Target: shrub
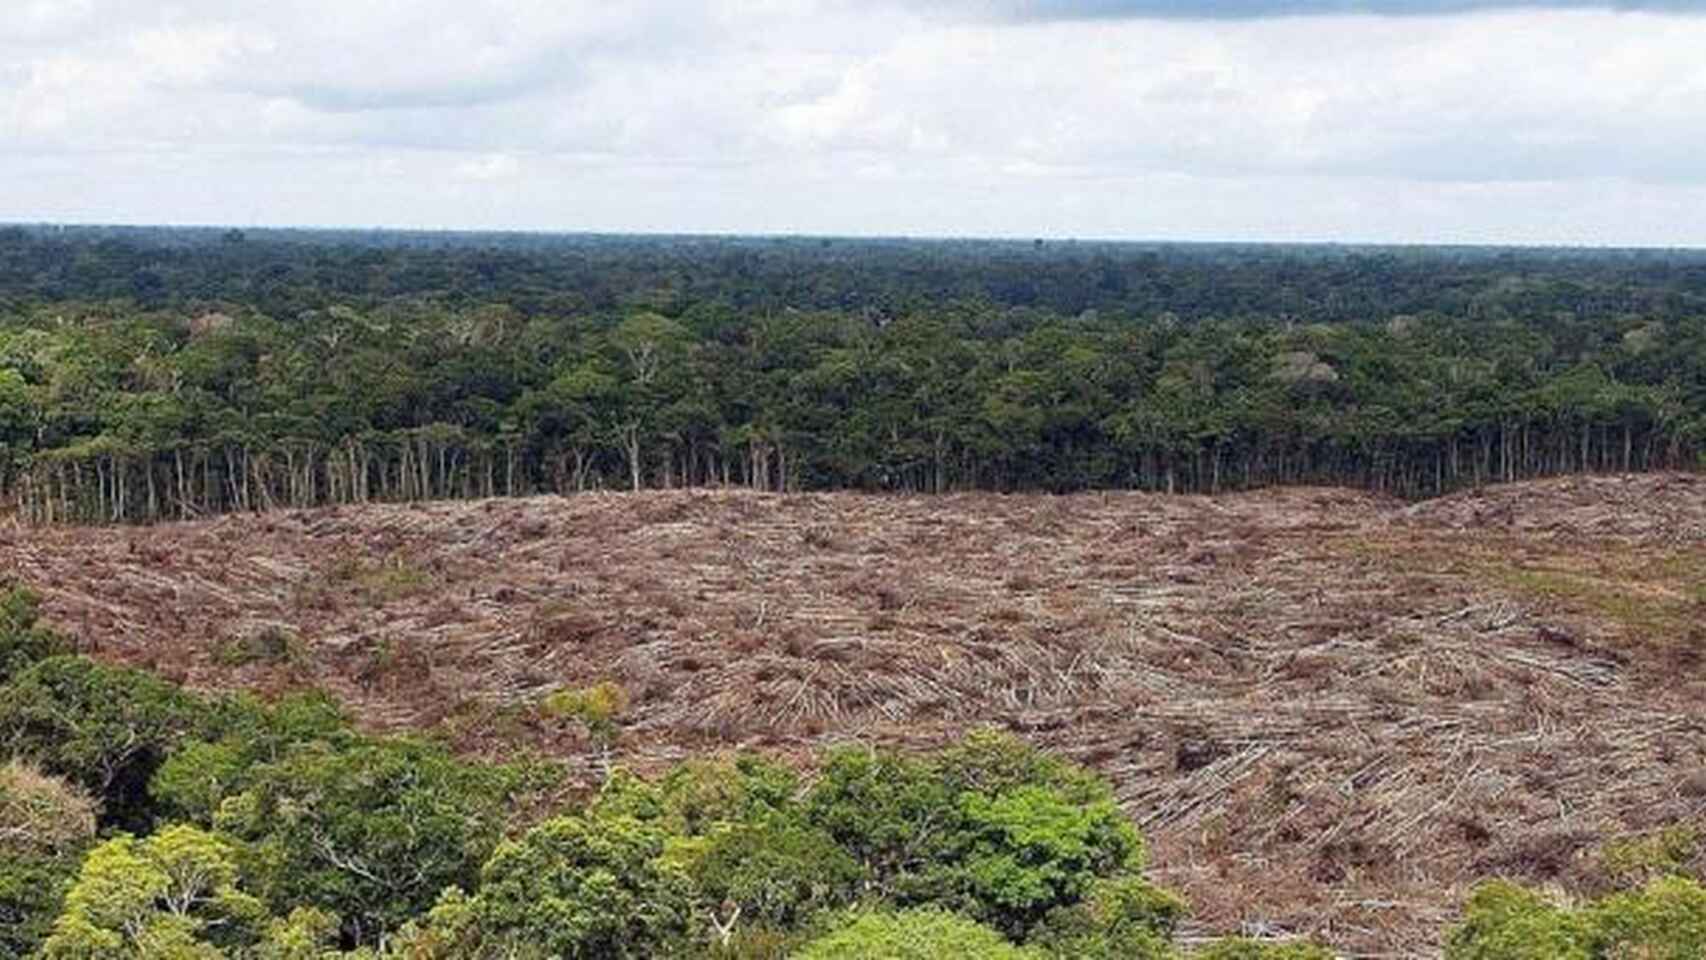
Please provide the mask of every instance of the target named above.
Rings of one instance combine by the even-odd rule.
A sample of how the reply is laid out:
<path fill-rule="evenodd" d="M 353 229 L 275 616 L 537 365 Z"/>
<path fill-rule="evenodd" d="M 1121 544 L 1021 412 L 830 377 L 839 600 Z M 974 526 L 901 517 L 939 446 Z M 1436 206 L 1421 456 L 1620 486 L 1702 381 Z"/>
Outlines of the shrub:
<path fill-rule="evenodd" d="M 1187 909 L 1181 899 L 1135 875 L 1098 880 L 1080 903 L 1053 909 L 1033 932 L 1029 942 L 1058 957 L 1085 960 L 1161 960 L 1172 956 L 1170 941 L 1174 928 Z"/>
<path fill-rule="evenodd" d="M 0 684 L 5 683 L 13 675 L 34 662 L 70 652 L 70 645 L 57 633 L 39 626 L 39 596 L 26 589 L 14 586 L 0 588 Z"/>
<path fill-rule="evenodd" d="M 1478 886 L 1467 906 L 1464 921 L 1449 934 L 1446 956 L 1450 960 L 1502 960 L 1598 958 L 1641 958 L 1645 960 L 1681 960 L 1706 956 L 1706 891 L 1693 879 L 1671 876 L 1650 880 L 1642 889 L 1615 894 L 1593 904 L 1575 909 L 1560 906 L 1537 893 L 1502 880 Z"/>
<path fill-rule="evenodd" d="M 922 908 L 897 912 L 861 912 L 853 915 L 845 925 L 807 945 L 795 955 L 797 960 L 930 960 L 951 957 L 967 960 L 1041 960 L 1045 955 L 1036 950 L 1011 944 L 997 932 L 962 916 L 935 908 Z"/>
<path fill-rule="evenodd" d="M 152 675 L 132 669 L 103 666 L 81 657 L 59 656 L 37 662 L 20 671 L 0 694 L 0 752 L 30 758 L 45 770 L 78 783 L 101 801 L 103 824 L 138 830 L 146 829 L 153 819 L 147 796 L 147 782 L 172 747 L 204 718 L 203 708 L 197 701 Z"/>
<path fill-rule="evenodd" d="M 1463 922 L 1449 933 L 1445 953 L 1446 960 L 1592 960 L 1590 924 L 1578 914 L 1557 905 L 1539 894 L 1507 881 L 1493 881 L 1478 886 L 1469 898 Z"/>
<path fill-rule="evenodd" d="M 572 719 L 581 722 L 593 736 L 601 740 L 608 740 L 615 735 L 617 721 L 629 706 L 629 696 L 623 687 L 611 681 L 605 681 L 588 688 L 576 690 L 560 690 L 546 697 L 540 707 L 547 716 L 560 719 Z"/>
<path fill-rule="evenodd" d="M 1685 875 L 1690 864 L 1700 856 L 1702 844 L 1698 829 L 1687 824 L 1675 824 L 1647 835 L 1606 844 L 1601 852 L 1601 865 L 1606 874 L 1621 886 L 1638 884 L 1649 878 L 1672 875 Z"/>
<path fill-rule="evenodd" d="M 1640 958 L 1644 960 L 1689 960 L 1706 956 L 1706 889 L 1692 879 L 1677 877 L 1663 877 L 1648 882 L 1641 890 L 1614 895 L 1603 900 L 1591 912 L 1597 957 Z"/>

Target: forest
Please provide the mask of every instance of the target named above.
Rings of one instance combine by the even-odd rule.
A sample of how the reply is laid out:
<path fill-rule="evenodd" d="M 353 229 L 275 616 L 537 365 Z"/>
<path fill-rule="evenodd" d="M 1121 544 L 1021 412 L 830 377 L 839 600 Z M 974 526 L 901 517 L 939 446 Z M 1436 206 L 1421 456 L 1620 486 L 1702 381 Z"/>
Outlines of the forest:
<path fill-rule="evenodd" d="M 1415 247 L 1176 245 L 1087 242 L 481 234 L 18 226 L 0 230 L 0 489 L 20 515 L 37 522 L 143 522 L 276 507 L 716 485 L 771 491 L 1070 491 L 1112 488 L 1204 493 L 1300 482 L 1347 485 L 1421 498 L 1481 484 L 1570 473 L 1700 468 L 1706 455 L 1706 254 L 1686 251 Z"/>

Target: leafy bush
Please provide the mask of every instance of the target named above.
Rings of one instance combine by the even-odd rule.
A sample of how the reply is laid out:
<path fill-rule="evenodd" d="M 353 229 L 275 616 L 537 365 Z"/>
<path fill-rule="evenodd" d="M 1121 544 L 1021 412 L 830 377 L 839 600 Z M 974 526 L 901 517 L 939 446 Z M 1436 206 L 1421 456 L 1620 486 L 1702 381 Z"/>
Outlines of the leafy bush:
<path fill-rule="evenodd" d="M 1538 893 L 1506 881 L 1493 881 L 1478 886 L 1469 898 L 1463 922 L 1450 932 L 1445 951 L 1446 960 L 1592 960 L 1592 929 L 1586 918 L 1556 904 Z"/>
<path fill-rule="evenodd" d="M 1706 889 L 1692 879 L 1672 876 L 1652 880 L 1638 891 L 1613 895 L 1600 902 L 1591 912 L 1597 956 L 1646 960 L 1687 960 L 1706 956 Z"/>
<path fill-rule="evenodd" d="M 1085 960 L 1160 960 L 1171 956 L 1170 940 L 1175 926 L 1187 910 L 1181 899 L 1135 875 L 1098 880 L 1080 903 L 1053 909 L 1032 933 L 1029 942 L 1058 957 Z"/>
<path fill-rule="evenodd" d="M 1012 945 L 997 932 L 960 915 L 934 908 L 922 908 L 896 912 L 862 912 L 854 914 L 847 923 L 833 932 L 813 941 L 796 954 L 796 960 L 936 960 L 949 957 L 971 960 L 1041 960 L 1045 955 L 1035 949 Z"/>
<path fill-rule="evenodd" d="M 39 626 L 39 597 L 27 588 L 14 587 L 0 587 L 0 683 L 4 683 L 14 674 L 33 662 L 70 653 L 70 645 L 57 633 Z"/>
<path fill-rule="evenodd" d="M 173 747 L 205 717 L 202 705 L 168 683 L 142 671 L 99 665 L 83 657 L 59 656 L 36 662 L 20 671 L 0 694 L 0 753 L 28 757 L 47 771 L 78 783 L 101 801 L 104 824 L 135 830 L 147 829 L 153 818 L 147 795 L 148 780 Z"/>
<path fill-rule="evenodd" d="M 41 943 L 58 911 L 78 861 L 95 836 L 95 803 L 75 786 L 43 774 L 29 765 L 14 761 L 0 768 L 0 956 L 21 957 L 28 955 Z"/>
<path fill-rule="evenodd" d="M 1446 956 L 1450 960 L 1510 960 L 1630 958 L 1645 960 L 1677 960 L 1706 956 L 1706 889 L 1692 879 L 1672 876 L 1650 880 L 1642 889 L 1610 895 L 1597 903 L 1571 909 L 1505 880 L 1480 885 L 1469 900 L 1464 921 L 1449 934 Z"/>
<path fill-rule="evenodd" d="M 1702 844 L 1699 832 L 1695 827 L 1685 824 L 1675 824 L 1646 835 L 1606 844 L 1600 854 L 1601 865 L 1607 875 L 1621 886 L 1634 885 L 1654 877 L 1686 874 L 1689 865 L 1702 855 Z"/>
<path fill-rule="evenodd" d="M 617 721 L 629 706 L 629 695 L 621 685 L 606 680 L 589 688 L 574 690 L 560 690 L 547 697 L 541 704 L 542 711 L 548 716 L 561 719 L 579 720 L 595 738 L 607 740 L 615 735 Z"/>

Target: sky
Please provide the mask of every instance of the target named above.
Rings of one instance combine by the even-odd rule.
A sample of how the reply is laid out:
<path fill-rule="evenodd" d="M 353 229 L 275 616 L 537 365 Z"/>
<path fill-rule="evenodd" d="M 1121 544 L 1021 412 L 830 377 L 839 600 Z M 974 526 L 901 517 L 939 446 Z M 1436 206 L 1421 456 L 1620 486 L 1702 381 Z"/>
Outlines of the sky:
<path fill-rule="evenodd" d="M 794 234 L 1706 246 L 1706 0 L 1517 0 L 933 0 L 728 0 L 724 2 L 536 0 L 0 0 L 0 221 Z"/>

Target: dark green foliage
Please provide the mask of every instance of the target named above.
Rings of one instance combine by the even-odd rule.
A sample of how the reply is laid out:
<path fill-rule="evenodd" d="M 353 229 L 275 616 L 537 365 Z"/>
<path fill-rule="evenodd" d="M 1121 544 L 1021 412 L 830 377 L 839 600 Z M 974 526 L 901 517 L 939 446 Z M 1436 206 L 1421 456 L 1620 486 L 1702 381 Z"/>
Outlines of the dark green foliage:
<path fill-rule="evenodd" d="M 701 907 L 722 921 L 779 928 L 794 927 L 818 911 L 848 905 L 857 896 L 863 875 L 858 863 L 824 831 L 779 817 L 755 823 L 735 825 L 712 833 L 684 855 L 687 872 Z"/>
<path fill-rule="evenodd" d="M 205 719 L 205 707 L 175 687 L 141 671 L 100 665 L 83 657 L 61 656 L 40 661 L 23 669 L 0 692 L 0 754 L 29 757 L 47 771 L 80 784 L 101 802 L 103 823 L 130 829 L 146 829 L 152 820 L 147 794 L 148 781 L 170 750 Z"/>
<path fill-rule="evenodd" d="M 1099 878 L 1135 874 L 1143 865 L 1143 843 L 1103 786 L 1082 771 L 1042 757 L 1019 741 L 991 734 L 975 734 L 959 747 L 923 760 L 881 751 L 845 750 L 832 755 L 806 803 L 807 815 L 858 858 L 870 872 L 872 885 L 903 904 L 937 904 L 960 910 L 1021 940 L 1050 911 L 1079 902 Z"/>
<path fill-rule="evenodd" d="M 222 832 L 242 842 L 239 854 L 250 888 L 278 911 L 310 905 L 339 915 L 349 939 L 366 944 L 424 912 L 446 886 L 471 884 L 501 834 L 506 797 L 518 782 L 513 772 L 460 762 L 439 746 L 407 740 L 359 740 L 341 747 L 314 742 L 248 771 L 245 790 L 222 801 L 214 821 Z"/>
<path fill-rule="evenodd" d="M 39 625 L 39 597 L 28 589 L 0 584 L 0 684 L 5 683 L 11 676 L 31 663 L 70 652 L 70 645 L 57 633 Z"/>
<path fill-rule="evenodd" d="M 160 816 L 211 826 L 222 801 L 248 788 L 252 779 L 265 765 L 279 760 L 301 745 L 313 743 L 346 748 L 360 742 L 336 704 L 322 692 L 295 694 L 268 705 L 243 694 L 212 702 L 195 738 L 180 745 L 153 775 L 148 791 Z"/>
<path fill-rule="evenodd" d="M 667 835 L 654 826 L 627 816 L 589 817 L 568 816 L 545 821 L 518 840 L 504 842 L 480 871 L 478 892 L 470 897 L 459 890 L 449 891 L 434 908 L 426 925 L 403 936 L 406 955 L 446 960 L 465 958 L 649 958 L 685 941 L 690 928 L 690 888 L 686 876 L 663 856 Z"/>
<path fill-rule="evenodd" d="M 1080 903 L 1058 907 L 1047 915 L 1028 941 L 1057 957 L 1084 960 L 1159 960 L 1172 956 L 1170 942 L 1175 924 L 1186 912 L 1186 904 L 1175 895 L 1135 875 L 1098 880 Z"/>
<path fill-rule="evenodd" d="M 667 238 L 250 236 L 243 244 L 141 232 L 114 239 L 95 232 L 67 236 L 0 234 L 0 362 L 0 491 L 39 520 L 101 522 L 316 504 L 730 483 L 765 489 L 1224 489 L 1325 480 L 1423 496 L 1493 481 L 1573 472 L 1697 468 L 1706 452 L 1706 276 L 1700 253 L 968 244 Z M 394 570 L 370 584 L 375 598 L 421 589 L 419 573 Z M 288 656 L 286 637 L 227 650 L 238 659 Z M 142 299 L 131 281 L 155 276 Z"/>

